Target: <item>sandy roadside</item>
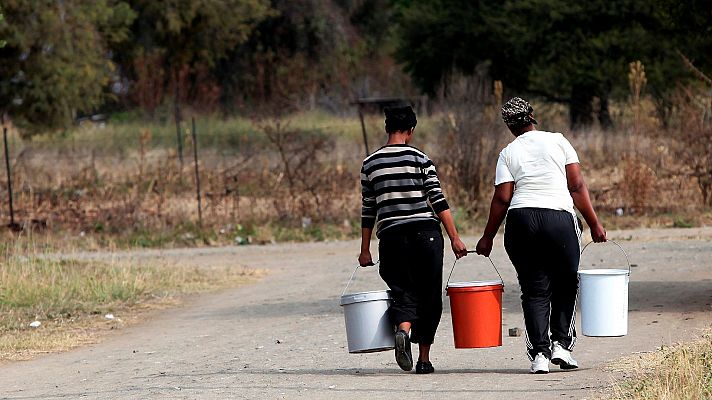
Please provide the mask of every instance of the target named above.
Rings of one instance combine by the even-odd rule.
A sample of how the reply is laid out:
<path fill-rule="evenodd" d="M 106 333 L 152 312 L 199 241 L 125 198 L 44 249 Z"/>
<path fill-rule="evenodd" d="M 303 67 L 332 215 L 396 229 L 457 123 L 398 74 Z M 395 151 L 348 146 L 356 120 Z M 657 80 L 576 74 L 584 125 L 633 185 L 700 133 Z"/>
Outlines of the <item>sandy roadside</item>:
<path fill-rule="evenodd" d="M 575 354 L 583 368 L 570 373 L 557 370 L 546 376 L 529 375 L 522 337 L 505 337 L 503 347 L 478 350 L 455 350 L 452 344 L 452 330 L 447 303 L 432 355 L 437 374 L 421 376 L 401 372 L 394 363 L 391 352 L 349 356 L 338 298 L 355 264 L 357 241 L 343 242 L 199 249 L 157 250 L 119 253 L 113 256 L 137 260 L 153 259 L 200 266 L 240 265 L 269 270 L 269 274 L 257 284 L 198 298 L 183 308 L 161 312 L 148 321 L 102 343 L 66 353 L 0 366 L 0 398 L 16 399 L 87 398 L 115 399 L 132 398 L 308 398 L 312 399 L 389 398 L 403 394 L 416 398 L 451 398 L 490 399 L 498 395 L 517 400 L 539 392 L 542 398 L 589 398 L 608 386 L 613 376 L 604 369 L 613 360 L 638 352 L 650 351 L 663 345 L 692 339 L 712 323 L 712 228 L 616 231 L 609 234 L 627 251 L 634 266 L 630 286 L 630 335 L 620 338 L 579 338 Z M 505 281 L 504 329 L 522 325 L 515 274 L 499 241 L 492 256 Z M 581 263 L 618 267 L 625 261 L 613 245 L 596 245 L 585 253 Z M 481 257 L 468 257 L 457 267 L 453 279 L 490 279 L 494 273 Z M 384 287 L 374 269 L 358 272 L 353 291 L 378 289 Z M 451 255 L 444 262 L 448 273 L 452 262 Z M 80 257 L 107 257 L 101 254 L 84 254 Z M 467 244 L 474 247 L 475 238 L 468 238 Z"/>

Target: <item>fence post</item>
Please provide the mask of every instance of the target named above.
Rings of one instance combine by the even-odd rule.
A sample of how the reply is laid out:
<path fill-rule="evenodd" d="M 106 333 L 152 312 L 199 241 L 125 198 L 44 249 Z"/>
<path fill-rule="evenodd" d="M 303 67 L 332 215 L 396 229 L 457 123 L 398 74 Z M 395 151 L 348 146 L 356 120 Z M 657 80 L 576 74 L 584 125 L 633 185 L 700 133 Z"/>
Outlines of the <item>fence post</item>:
<path fill-rule="evenodd" d="M 358 111 L 361 125 L 362 129 L 363 138 L 365 147 L 366 157 L 370 154 L 367 138 L 367 134 L 364 119 L 362 108 L 362 106 L 359 102 L 358 107 Z"/>
<path fill-rule="evenodd" d="M 199 227 L 203 228 L 202 227 L 202 217 L 201 196 L 200 181 L 198 159 L 198 152 L 197 147 L 198 147 L 195 121 L 195 117 L 191 117 L 192 127 L 191 131 L 193 144 L 194 162 L 195 175 L 196 187 L 197 203 L 198 207 L 198 215 Z"/>
<path fill-rule="evenodd" d="M 7 186 L 9 202 L 10 222 L 9 227 L 16 230 L 17 226 L 14 220 L 13 194 L 12 187 L 12 183 L 10 166 L 9 159 L 9 153 L 7 137 L 7 128 L 4 122 L 4 114 L 2 118 L 3 132 L 4 152 L 6 169 L 7 179 Z"/>
<path fill-rule="evenodd" d="M 176 70 L 175 90 L 174 105 L 174 113 L 176 129 L 177 141 L 177 146 L 178 154 L 181 170 L 182 171 L 184 163 L 183 156 L 183 145 L 181 132 L 180 125 L 181 120 L 179 98 L 179 74 Z"/>

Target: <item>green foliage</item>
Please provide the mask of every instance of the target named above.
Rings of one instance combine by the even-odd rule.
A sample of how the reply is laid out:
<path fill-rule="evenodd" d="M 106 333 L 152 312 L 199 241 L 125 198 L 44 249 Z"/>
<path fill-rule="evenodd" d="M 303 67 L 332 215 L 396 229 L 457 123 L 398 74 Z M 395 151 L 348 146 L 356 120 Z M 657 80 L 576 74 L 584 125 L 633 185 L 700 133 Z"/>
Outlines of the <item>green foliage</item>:
<path fill-rule="evenodd" d="M 659 57 L 660 48 L 655 36 L 660 28 L 657 20 L 652 15 L 654 7 L 653 3 L 639 0 L 626 0 L 613 3 L 601 0 L 573 4 L 560 0 L 533 0 L 526 2 L 508 4 L 511 14 L 525 15 L 538 23 L 526 24 L 521 20 L 511 28 L 514 37 L 523 38 L 529 70 L 528 90 L 542 94 L 551 99 L 563 100 L 571 105 L 572 125 L 591 123 L 593 97 L 598 97 L 603 103 L 599 119 L 604 126 L 610 124 L 606 102 L 615 90 L 621 98 L 628 94 L 627 70 L 629 62 L 640 59 L 647 67 L 652 57 Z"/>
<path fill-rule="evenodd" d="M 7 43 L 0 51 L 3 67 L 0 71 L 0 111 L 8 113 L 15 124 L 29 134 L 39 131 L 49 131 L 70 126 L 77 114 L 92 112 L 103 104 L 107 97 L 105 89 L 110 82 L 115 66 L 106 55 L 108 45 L 125 40 L 128 36 L 128 27 L 135 15 L 124 2 L 112 0 L 100 0 L 88 2 L 77 0 L 8 0 L 3 2 L 4 21 L 0 21 L 0 35 Z"/>
<path fill-rule="evenodd" d="M 230 51 L 248 40 L 259 23 L 274 13 L 268 0 L 181 0 L 177 1 L 127 0 L 138 16 L 131 27 L 132 40 L 115 48 L 116 61 L 123 66 L 123 71 L 131 82 L 129 100 L 149 116 L 154 117 L 154 112 L 167 98 L 176 100 L 180 103 L 191 105 L 199 111 L 214 111 L 222 91 L 215 77 L 216 66 L 227 56 Z"/>
<path fill-rule="evenodd" d="M 392 8 L 389 0 L 336 0 L 325 2 L 310 0 L 102 0 L 89 2 L 78 0 L 3 0 L 4 20 L 0 18 L 0 37 L 8 43 L 0 52 L 3 68 L 0 72 L 0 107 L 26 135 L 66 129 L 76 117 L 96 112 L 125 111 L 138 106 L 143 116 L 164 118 L 173 98 L 197 112 L 213 112 L 219 106 L 234 111 L 248 106 L 270 104 L 281 110 L 284 106 L 314 110 L 319 101 L 331 109 L 343 109 L 353 97 L 354 87 L 361 86 L 364 96 L 379 91 L 405 92 L 408 80 L 391 61 L 392 33 L 389 22 Z"/>
<path fill-rule="evenodd" d="M 694 224 L 685 219 L 681 217 L 678 217 L 674 219 L 673 223 L 673 227 L 678 228 L 690 228 L 694 227 Z"/>
<path fill-rule="evenodd" d="M 628 63 L 639 60 L 644 64 L 648 81 L 646 90 L 655 97 L 661 115 L 673 109 L 668 97 L 677 84 L 693 78 L 679 54 L 683 54 L 703 72 L 712 67 L 712 11 L 707 0 L 636 0 L 572 2 L 561 0 L 221 0 L 4 0 L 0 16 L 0 112 L 8 113 L 15 124 L 29 134 L 67 128 L 78 115 L 109 110 L 129 111 L 138 106 L 146 116 L 173 119 L 168 100 L 174 98 L 198 112 L 227 111 L 259 110 L 312 109 L 345 110 L 355 96 L 388 96 L 412 93 L 411 83 L 392 58 L 400 62 L 415 84 L 430 95 L 438 94 L 455 74 L 488 74 L 493 80 L 503 80 L 506 96 L 523 93 L 570 105 L 572 124 L 589 124 L 596 113 L 603 126 L 609 124 L 608 100 L 628 97 Z M 598 98 L 600 107 L 593 109 L 594 98 Z"/>
<path fill-rule="evenodd" d="M 399 42 L 397 56 L 425 92 L 434 93 L 453 70 L 472 75 L 479 65 L 488 66 L 493 79 L 503 80 L 506 90 L 540 95 L 550 100 L 568 103 L 571 107 L 572 123 L 590 123 L 593 97 L 601 99 L 599 118 L 603 124 L 607 123 L 607 100 L 611 97 L 623 98 L 628 95 L 627 69 L 630 61 L 641 60 L 648 71 L 649 87 L 659 98 L 664 96 L 682 79 L 691 77 L 676 53 L 678 49 L 696 61 L 698 67 L 712 67 L 712 27 L 712 12 L 705 1 L 677 2 L 670 0 L 649 1 L 638 0 L 570 2 L 563 0 L 485 0 L 474 2 L 459 0 L 403 0 L 398 2 Z"/>
<path fill-rule="evenodd" d="M 505 73 L 507 82 L 515 79 L 522 70 L 512 68 L 509 57 L 515 56 L 507 38 L 501 35 L 497 26 L 499 15 L 500 1 L 488 0 L 474 2 L 465 0 L 403 0 L 396 3 L 399 41 L 397 47 L 396 56 L 417 83 L 426 93 L 435 94 L 454 69 L 470 75 L 480 63 L 493 63 L 491 71 L 496 78 Z"/>
<path fill-rule="evenodd" d="M 327 93 L 335 97 L 352 97 L 351 90 L 355 80 L 369 67 L 369 62 L 388 52 L 386 44 L 390 33 L 388 24 L 389 8 L 386 0 L 317 2 L 312 0 L 273 0 L 272 5 L 276 12 L 260 24 L 248 42 L 232 50 L 229 56 L 216 71 L 228 97 L 239 97 L 252 103 L 273 103 L 273 108 L 282 109 L 286 107 L 302 106 L 313 109 L 318 95 Z M 301 100 L 306 104 L 298 104 Z"/>
<path fill-rule="evenodd" d="M 272 13 L 267 0 L 232 0 L 228 1 L 186 0 L 174 2 L 102 0 L 89 2 L 78 0 L 9 0 L 2 3 L 5 20 L 0 20 L 0 35 L 8 44 L 0 50 L 3 68 L 0 72 L 0 111 L 7 112 L 15 124 L 27 135 L 39 132 L 48 132 L 69 127 L 77 116 L 97 111 L 112 98 L 108 86 L 132 70 L 134 59 L 145 50 L 156 50 L 166 64 L 155 67 L 173 72 L 199 64 L 211 67 L 230 49 L 247 40 L 255 25 Z M 154 83 L 160 87 L 168 85 L 168 80 Z M 122 68 L 116 69 L 117 61 Z"/>
<path fill-rule="evenodd" d="M 6 47 L 5 46 L 7 41 L 0 39 L 0 48 Z M 2 9 L 0 9 L 0 23 L 2 23 L 4 19 L 4 15 L 2 13 Z"/>
<path fill-rule="evenodd" d="M 246 41 L 258 23 L 273 13 L 268 0 L 182 0 L 176 1 L 131 0 L 127 1 L 138 16 L 132 27 L 135 49 L 163 49 L 166 53 L 166 61 L 170 69 L 189 64 L 200 62 L 212 65 L 225 55 L 227 51 Z"/>

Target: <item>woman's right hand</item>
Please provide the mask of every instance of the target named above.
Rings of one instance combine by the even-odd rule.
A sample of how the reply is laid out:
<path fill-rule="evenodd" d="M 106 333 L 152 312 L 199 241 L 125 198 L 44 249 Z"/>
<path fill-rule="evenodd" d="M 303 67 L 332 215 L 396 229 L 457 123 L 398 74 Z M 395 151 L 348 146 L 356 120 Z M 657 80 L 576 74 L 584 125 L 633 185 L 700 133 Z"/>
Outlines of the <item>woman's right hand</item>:
<path fill-rule="evenodd" d="M 465 245 L 459 237 L 458 237 L 451 241 L 451 247 L 457 259 L 459 259 L 467 255 L 468 254 L 467 249 Z"/>
<path fill-rule="evenodd" d="M 599 243 L 605 242 L 607 241 L 606 232 L 602 225 L 599 223 L 591 227 L 591 235 L 594 242 Z"/>
<path fill-rule="evenodd" d="M 482 236 L 482 237 L 478 242 L 476 246 L 476 254 L 484 256 L 488 258 L 490 254 L 493 246 L 493 239 L 491 239 L 485 236 Z"/>

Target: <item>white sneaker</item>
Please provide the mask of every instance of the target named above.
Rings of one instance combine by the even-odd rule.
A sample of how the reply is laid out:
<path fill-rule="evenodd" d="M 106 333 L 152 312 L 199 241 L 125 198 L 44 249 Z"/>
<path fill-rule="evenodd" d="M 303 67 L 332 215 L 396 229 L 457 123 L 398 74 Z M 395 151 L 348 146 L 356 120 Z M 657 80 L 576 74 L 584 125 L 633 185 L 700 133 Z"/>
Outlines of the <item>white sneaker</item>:
<path fill-rule="evenodd" d="M 549 359 L 542 353 L 538 353 L 532 362 L 530 372 L 534 374 L 544 374 L 549 373 Z"/>
<path fill-rule="evenodd" d="M 578 363 L 572 356 L 570 351 L 564 348 L 555 340 L 552 345 L 552 357 L 551 362 L 554 364 L 559 365 L 561 369 L 573 369 L 578 368 Z"/>

